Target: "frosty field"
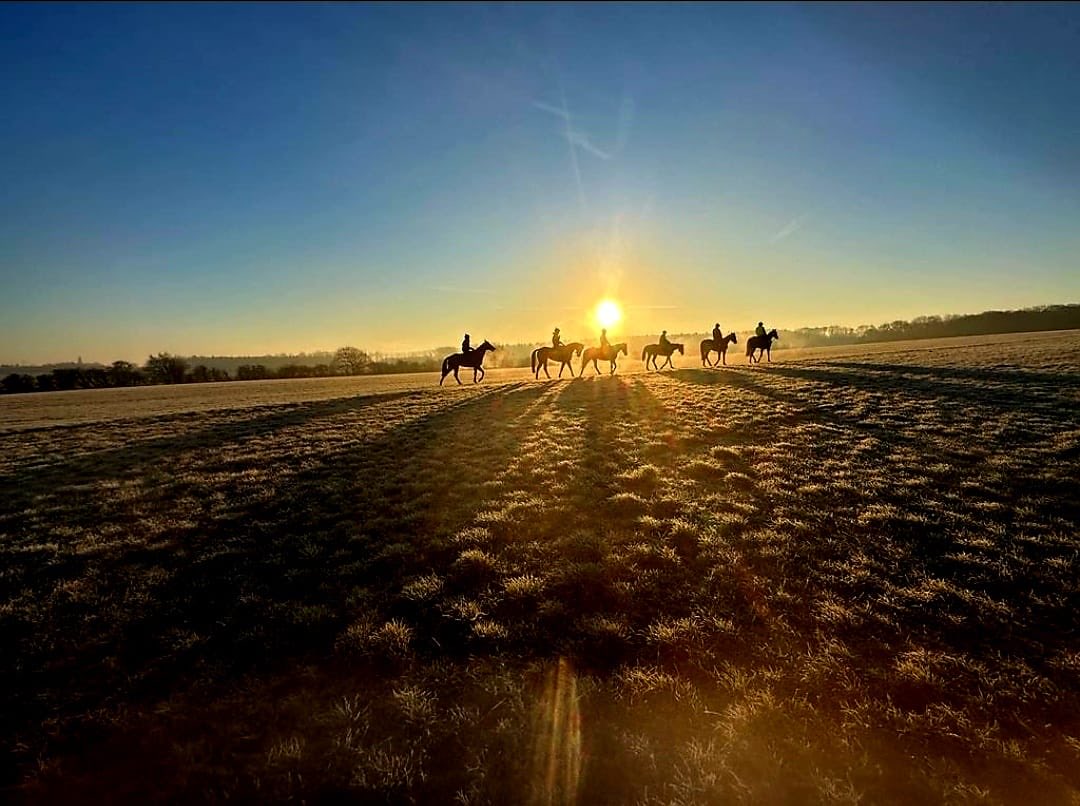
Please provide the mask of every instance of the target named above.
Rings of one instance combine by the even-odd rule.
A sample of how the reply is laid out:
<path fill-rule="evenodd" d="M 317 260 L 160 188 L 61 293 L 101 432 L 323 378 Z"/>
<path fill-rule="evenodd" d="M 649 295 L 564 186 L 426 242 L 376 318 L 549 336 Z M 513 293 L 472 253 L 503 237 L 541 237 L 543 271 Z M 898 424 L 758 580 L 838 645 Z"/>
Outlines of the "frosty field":
<path fill-rule="evenodd" d="M 958 802 L 1077 803 L 1080 784 L 1080 333 L 1073 331 L 777 352 L 771 365 L 748 367 L 735 347 L 727 368 L 703 370 L 689 349 L 674 372 L 645 373 L 631 356 L 614 377 L 534 381 L 528 370 L 491 370 L 483 384 L 439 388 L 433 375 L 238 383 L 7 396 L 0 400 L 0 708 L 7 726 L 0 750 L 0 796 L 31 801 L 328 800 L 339 798 L 461 803 Z"/>

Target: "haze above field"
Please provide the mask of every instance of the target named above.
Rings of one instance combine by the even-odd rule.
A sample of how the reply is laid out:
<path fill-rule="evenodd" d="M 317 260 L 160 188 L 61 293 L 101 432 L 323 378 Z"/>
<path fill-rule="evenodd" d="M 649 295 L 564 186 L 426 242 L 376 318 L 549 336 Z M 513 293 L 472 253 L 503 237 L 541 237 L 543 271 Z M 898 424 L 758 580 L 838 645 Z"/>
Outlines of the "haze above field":
<path fill-rule="evenodd" d="M 344 344 L 394 352 L 456 342 L 463 331 L 504 342 L 543 340 L 556 324 L 579 337 L 594 333 L 593 306 L 605 295 L 622 303 L 624 333 L 702 331 L 716 321 L 741 330 L 763 318 L 779 327 L 872 323 L 916 316 L 1073 301 L 1079 297 L 1080 160 L 1074 135 L 1080 128 L 1080 11 L 1060 6 L 555 6 L 500 8 L 485 6 L 6 6 L 0 9 L 0 81 L 7 115 L 0 133 L 0 291 L 5 301 L 0 362 L 143 359 L 152 351 L 216 355 L 331 350 Z"/>

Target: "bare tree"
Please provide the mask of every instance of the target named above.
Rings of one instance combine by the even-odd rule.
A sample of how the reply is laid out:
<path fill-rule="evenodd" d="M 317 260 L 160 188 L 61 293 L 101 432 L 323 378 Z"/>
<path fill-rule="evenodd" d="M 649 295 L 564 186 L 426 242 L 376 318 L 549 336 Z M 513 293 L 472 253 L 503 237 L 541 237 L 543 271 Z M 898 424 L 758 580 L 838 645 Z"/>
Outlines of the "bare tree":
<path fill-rule="evenodd" d="M 145 370 L 153 383 L 170 384 L 183 383 L 188 366 L 186 361 L 179 357 L 163 352 L 155 356 L 149 356 Z"/>
<path fill-rule="evenodd" d="M 333 366 L 336 374 L 353 375 L 363 374 L 370 367 L 371 359 L 367 353 L 355 347 L 347 346 L 338 349 L 335 353 L 333 361 Z"/>

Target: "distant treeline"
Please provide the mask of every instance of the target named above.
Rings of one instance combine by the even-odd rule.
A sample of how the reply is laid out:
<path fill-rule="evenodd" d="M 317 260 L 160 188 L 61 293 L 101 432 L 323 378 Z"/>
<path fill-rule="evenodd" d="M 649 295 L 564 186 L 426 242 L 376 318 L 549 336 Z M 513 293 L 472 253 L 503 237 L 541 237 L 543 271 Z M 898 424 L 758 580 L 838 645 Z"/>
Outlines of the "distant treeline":
<path fill-rule="evenodd" d="M 1080 329 L 1080 304 L 1031 307 L 1020 310 L 982 312 L 977 314 L 936 316 L 921 316 L 909 321 L 898 320 L 876 326 L 865 325 L 855 328 L 839 326 L 804 328 L 788 331 L 780 330 L 781 340 L 773 349 L 785 347 L 809 347 L 906 340 L 983 335 L 1005 333 Z"/>
<path fill-rule="evenodd" d="M 261 360 L 226 358 L 185 358 L 164 352 L 150 357 L 142 367 L 127 361 L 116 361 L 109 365 L 66 365 L 52 368 L 46 372 L 31 373 L 15 371 L 8 374 L 0 381 L 0 393 L 15 393 L 172 384 L 366 375 L 433 371 L 440 369 L 442 359 L 451 349 L 437 355 L 433 353 L 402 357 L 389 357 L 368 353 L 355 347 L 343 347 L 333 353 L 315 354 L 328 360 L 313 364 L 297 363 L 295 357 L 267 356 Z"/>
<path fill-rule="evenodd" d="M 447 347 L 401 357 L 393 357 L 344 346 L 333 353 L 301 354 L 297 356 L 223 357 L 197 357 L 185 358 L 165 353 L 150 356 L 142 367 L 126 361 L 116 361 L 107 366 L 98 364 L 53 366 L 46 371 L 27 372 L 16 367 L 0 381 L 0 393 L 11 393 L 188 383 L 387 374 L 438 371 L 444 357 L 456 349 Z M 1002 333 L 1080 329 L 1080 304 L 1035 307 L 1011 311 L 989 311 L 972 315 L 920 316 L 911 321 L 899 320 L 877 326 L 844 327 L 840 326 L 779 330 L 780 340 L 773 349 L 823 346 Z M 531 353 L 537 343 L 501 344 L 488 365 L 495 367 L 528 367 Z M 695 354 L 695 340 L 707 334 L 672 334 L 672 341 L 686 341 L 689 355 Z M 629 339 L 632 355 L 654 338 L 638 337 Z"/>

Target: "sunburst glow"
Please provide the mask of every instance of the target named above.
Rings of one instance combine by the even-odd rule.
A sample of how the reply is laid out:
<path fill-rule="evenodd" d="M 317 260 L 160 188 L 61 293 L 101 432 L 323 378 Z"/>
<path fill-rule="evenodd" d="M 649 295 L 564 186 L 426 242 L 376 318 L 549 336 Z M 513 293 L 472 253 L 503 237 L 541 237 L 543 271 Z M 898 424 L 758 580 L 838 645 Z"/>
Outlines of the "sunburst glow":
<path fill-rule="evenodd" d="M 615 301 L 608 299 L 603 299 L 597 305 L 594 314 L 595 321 L 601 328 L 610 328 L 619 323 L 622 318 L 622 311 L 620 305 Z"/>

